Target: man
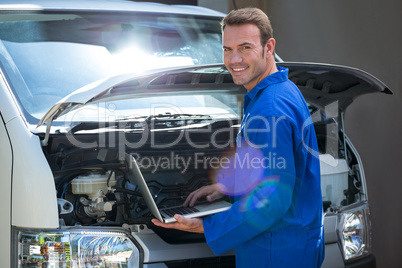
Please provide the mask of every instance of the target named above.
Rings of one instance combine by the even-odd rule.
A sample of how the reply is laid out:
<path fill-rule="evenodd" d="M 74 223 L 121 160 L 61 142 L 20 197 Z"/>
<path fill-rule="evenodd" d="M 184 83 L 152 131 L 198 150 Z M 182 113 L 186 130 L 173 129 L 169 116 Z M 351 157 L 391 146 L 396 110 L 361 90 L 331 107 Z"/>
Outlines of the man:
<path fill-rule="evenodd" d="M 288 69 L 277 67 L 274 58 L 275 41 L 269 19 L 261 10 L 254 8 L 246 8 L 230 12 L 222 21 L 224 61 L 236 84 L 244 85 L 248 92 L 244 99 L 244 116 L 237 139 L 236 157 L 234 158 L 235 175 L 212 185 L 203 187 L 189 195 L 184 206 L 193 206 L 197 199 L 204 197 L 211 201 L 221 197 L 225 194 L 234 196 L 235 201 L 230 210 L 202 219 L 188 219 L 175 214 L 176 223 L 165 224 L 153 219 L 153 224 L 167 228 L 173 228 L 185 231 L 204 233 L 208 244 L 217 255 L 235 247 L 237 267 L 320 267 L 324 258 L 323 219 L 318 152 L 315 133 L 307 106 L 299 90 L 288 78 Z"/>

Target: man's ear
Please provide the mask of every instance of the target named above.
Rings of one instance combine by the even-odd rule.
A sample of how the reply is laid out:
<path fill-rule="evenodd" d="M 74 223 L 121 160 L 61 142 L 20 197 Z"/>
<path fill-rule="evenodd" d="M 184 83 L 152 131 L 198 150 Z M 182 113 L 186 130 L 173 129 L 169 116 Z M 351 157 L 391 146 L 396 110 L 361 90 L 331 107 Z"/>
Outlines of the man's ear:
<path fill-rule="evenodd" d="M 269 38 L 267 42 L 265 48 L 264 47 L 267 56 L 273 55 L 274 53 L 276 41 L 274 38 Z"/>

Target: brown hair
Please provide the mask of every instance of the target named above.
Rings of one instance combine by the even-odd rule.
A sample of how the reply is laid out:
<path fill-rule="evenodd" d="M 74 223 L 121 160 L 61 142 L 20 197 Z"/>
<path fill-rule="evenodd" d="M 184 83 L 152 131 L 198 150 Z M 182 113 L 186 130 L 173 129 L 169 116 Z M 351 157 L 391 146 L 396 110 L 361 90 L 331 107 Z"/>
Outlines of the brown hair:
<path fill-rule="evenodd" d="M 267 15 L 261 10 L 257 8 L 243 8 L 241 9 L 233 10 L 226 15 L 221 22 L 222 33 L 226 26 L 235 25 L 240 25 L 249 23 L 253 24 L 257 26 L 260 32 L 261 45 L 264 47 L 268 40 L 273 37 L 273 30 L 269 19 Z"/>

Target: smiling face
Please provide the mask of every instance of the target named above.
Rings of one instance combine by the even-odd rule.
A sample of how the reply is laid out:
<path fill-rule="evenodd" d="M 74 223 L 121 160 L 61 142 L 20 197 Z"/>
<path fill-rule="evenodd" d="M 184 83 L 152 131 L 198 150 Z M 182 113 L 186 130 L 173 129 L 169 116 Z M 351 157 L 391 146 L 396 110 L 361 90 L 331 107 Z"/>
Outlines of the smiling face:
<path fill-rule="evenodd" d="M 269 39 L 265 46 L 262 47 L 260 39 L 260 33 L 258 27 L 253 24 L 244 24 L 240 25 L 227 25 L 223 32 L 223 40 L 224 62 L 227 68 L 232 75 L 235 84 L 242 85 L 249 91 L 263 79 L 269 75 L 277 71 L 273 53 L 275 45 L 275 41 L 273 38 Z"/>

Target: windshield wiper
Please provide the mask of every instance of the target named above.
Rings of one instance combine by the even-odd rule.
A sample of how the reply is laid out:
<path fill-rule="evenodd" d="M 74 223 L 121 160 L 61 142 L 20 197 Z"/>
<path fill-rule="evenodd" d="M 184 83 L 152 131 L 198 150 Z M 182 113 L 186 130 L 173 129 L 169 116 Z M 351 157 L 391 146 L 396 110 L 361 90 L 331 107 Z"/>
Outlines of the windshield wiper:
<path fill-rule="evenodd" d="M 130 121 L 134 120 L 135 121 L 140 119 L 144 119 L 143 121 L 147 122 L 148 123 L 152 121 L 153 120 L 212 120 L 212 118 L 210 115 L 200 114 L 194 114 L 182 113 L 172 114 L 168 112 L 164 114 L 158 114 L 145 116 L 141 116 L 122 118 L 115 120 L 119 122 L 122 121 Z"/>
<path fill-rule="evenodd" d="M 191 114 L 183 113 L 173 114 L 166 112 L 168 113 L 155 115 L 150 115 L 146 117 L 145 121 L 149 122 L 150 121 L 153 119 L 155 120 L 164 119 L 182 120 L 197 119 L 205 119 L 209 120 L 213 118 L 209 115 L 201 114 Z"/>
<path fill-rule="evenodd" d="M 169 128 L 174 127 L 178 127 L 186 125 L 190 125 L 212 120 L 212 118 L 210 115 L 198 114 L 189 114 L 185 113 L 177 114 L 166 113 L 164 114 L 151 115 L 145 116 L 141 116 L 122 118 L 109 122 L 82 122 L 76 125 L 69 130 L 70 133 L 75 133 L 82 130 L 90 130 L 102 128 L 108 128 L 112 127 L 116 128 L 120 128 L 122 127 L 121 123 L 124 123 L 124 129 L 143 129 L 145 123 L 148 127 L 157 128 L 164 127 Z"/>
<path fill-rule="evenodd" d="M 91 130 L 105 128 L 113 128 L 117 129 L 122 127 L 122 125 L 115 121 L 108 122 L 98 121 L 100 122 L 97 121 L 93 122 L 81 122 L 76 125 L 70 129 L 69 130 L 70 133 L 75 133 L 82 130 Z M 135 122 L 133 122 L 131 120 L 130 125 L 131 125 Z M 126 128 L 127 124 L 124 124 L 124 128 Z M 139 122 L 137 123 L 142 125 L 141 122 Z"/>
<path fill-rule="evenodd" d="M 81 122 L 76 125 L 69 130 L 70 133 L 74 133 L 83 130 L 90 130 L 102 128 L 108 128 L 112 127 L 117 128 L 122 127 L 121 123 L 124 123 L 124 127 L 128 124 L 132 125 L 136 123 L 137 127 L 134 128 L 139 128 L 138 126 L 142 126 L 142 124 L 147 117 L 148 116 L 139 116 L 137 117 L 123 118 L 115 120 L 116 121 L 101 121 L 85 122 Z M 144 120 L 139 120 L 139 119 L 143 119 Z"/>
<path fill-rule="evenodd" d="M 127 124 L 131 124 L 134 129 L 138 128 L 138 124 L 146 124 L 149 128 L 153 129 L 158 128 L 163 128 L 182 127 L 187 125 L 191 125 L 209 122 L 210 124 L 213 119 L 210 115 L 200 114 L 195 114 L 181 113 L 173 114 L 168 112 L 164 114 L 159 114 L 144 116 L 121 119 L 116 120 L 120 122 L 123 121 L 127 121 Z M 138 119 L 143 119 L 143 121 L 138 121 Z"/>

